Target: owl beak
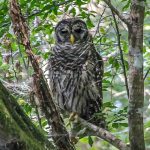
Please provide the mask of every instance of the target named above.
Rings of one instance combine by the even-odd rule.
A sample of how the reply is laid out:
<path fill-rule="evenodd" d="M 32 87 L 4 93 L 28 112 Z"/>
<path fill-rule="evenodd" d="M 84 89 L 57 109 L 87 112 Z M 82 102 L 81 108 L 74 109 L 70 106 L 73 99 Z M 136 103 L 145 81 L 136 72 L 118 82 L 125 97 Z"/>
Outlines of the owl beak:
<path fill-rule="evenodd" d="M 71 34 L 70 36 L 70 40 L 71 44 L 74 44 L 75 40 L 74 36 Z"/>

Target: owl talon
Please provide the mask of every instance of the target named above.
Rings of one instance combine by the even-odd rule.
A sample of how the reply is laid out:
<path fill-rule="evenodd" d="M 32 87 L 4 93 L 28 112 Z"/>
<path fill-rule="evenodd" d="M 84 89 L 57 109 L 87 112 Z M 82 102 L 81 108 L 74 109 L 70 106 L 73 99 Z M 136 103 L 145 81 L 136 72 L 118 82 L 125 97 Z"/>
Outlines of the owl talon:
<path fill-rule="evenodd" d="M 72 122 L 76 122 L 78 119 L 78 114 L 76 112 L 72 112 L 69 117 L 69 122 L 74 121 Z"/>
<path fill-rule="evenodd" d="M 70 137 L 70 140 L 72 144 L 76 144 L 79 140 L 79 138 L 77 137 Z"/>
<path fill-rule="evenodd" d="M 69 120 L 67 124 L 65 125 L 68 126 L 70 125 L 71 127 L 71 122 L 78 122 L 78 114 L 76 112 L 72 112 L 69 117 Z"/>

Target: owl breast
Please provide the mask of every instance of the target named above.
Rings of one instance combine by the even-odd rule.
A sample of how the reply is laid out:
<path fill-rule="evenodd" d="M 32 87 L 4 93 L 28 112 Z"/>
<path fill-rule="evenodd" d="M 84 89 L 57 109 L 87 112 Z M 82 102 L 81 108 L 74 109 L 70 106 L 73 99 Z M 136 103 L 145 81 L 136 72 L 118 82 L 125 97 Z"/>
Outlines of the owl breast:
<path fill-rule="evenodd" d="M 53 95 L 54 98 L 59 108 L 66 110 L 70 112 L 76 112 L 82 117 L 85 119 L 89 119 L 93 114 L 93 113 L 98 111 L 100 106 L 100 101 L 101 97 L 97 88 L 95 74 L 94 75 L 95 63 L 91 61 L 93 60 L 88 59 L 88 58 L 90 54 L 90 51 L 86 50 L 84 54 L 83 51 L 78 56 L 77 54 L 73 57 L 72 61 L 68 61 L 72 58 L 67 58 L 68 54 L 62 56 L 67 56 L 64 58 L 59 59 L 58 53 L 60 56 L 61 50 L 60 54 L 56 49 L 57 53 L 57 58 L 56 55 L 51 59 L 50 68 L 50 76 L 49 74 L 50 80 L 50 87 L 52 91 Z M 67 63 L 65 61 L 68 59 Z"/>

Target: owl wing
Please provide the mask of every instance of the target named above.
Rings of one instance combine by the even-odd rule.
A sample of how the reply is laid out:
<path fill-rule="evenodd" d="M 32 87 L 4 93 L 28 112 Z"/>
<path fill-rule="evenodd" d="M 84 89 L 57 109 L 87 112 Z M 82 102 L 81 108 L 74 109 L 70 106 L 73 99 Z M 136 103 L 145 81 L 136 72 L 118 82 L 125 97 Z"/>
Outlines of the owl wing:
<path fill-rule="evenodd" d="M 94 80 L 94 84 L 97 95 L 96 95 L 95 99 L 90 102 L 91 105 L 90 110 L 91 111 L 93 112 L 90 114 L 94 114 L 94 116 L 92 120 L 91 119 L 91 123 L 93 123 L 104 128 L 105 128 L 105 120 L 102 113 L 101 114 L 101 109 L 103 97 L 102 90 L 102 81 L 104 69 L 103 66 L 103 62 L 102 58 L 99 54 L 95 49 L 94 44 L 89 55 L 89 64 L 92 64 L 93 68 L 92 66 L 92 73 Z"/>
<path fill-rule="evenodd" d="M 103 97 L 102 90 L 102 82 L 103 74 L 104 70 L 102 57 L 99 55 L 99 54 L 95 49 L 96 53 L 95 51 L 96 55 L 96 60 L 95 69 L 96 83 L 100 93 L 101 98 L 100 98 L 102 102 Z"/>
<path fill-rule="evenodd" d="M 99 95 L 98 104 L 99 102 L 101 106 L 102 104 L 103 97 L 102 90 L 102 82 L 103 74 L 104 70 L 102 57 L 100 55 L 95 49 L 94 44 L 93 47 L 91 51 L 91 55 L 90 58 L 93 64 L 93 72 L 95 77 L 95 81 L 96 87 L 99 93 Z"/>
<path fill-rule="evenodd" d="M 102 87 L 102 81 L 104 69 L 103 61 L 101 55 L 97 52 L 93 43 L 93 40 L 91 35 L 90 34 L 90 39 L 91 43 L 90 41 L 91 46 L 91 50 L 89 56 L 89 58 L 93 64 L 94 70 L 93 70 L 95 77 L 96 87 L 99 92 L 99 99 L 97 100 L 101 107 L 103 98 Z"/>

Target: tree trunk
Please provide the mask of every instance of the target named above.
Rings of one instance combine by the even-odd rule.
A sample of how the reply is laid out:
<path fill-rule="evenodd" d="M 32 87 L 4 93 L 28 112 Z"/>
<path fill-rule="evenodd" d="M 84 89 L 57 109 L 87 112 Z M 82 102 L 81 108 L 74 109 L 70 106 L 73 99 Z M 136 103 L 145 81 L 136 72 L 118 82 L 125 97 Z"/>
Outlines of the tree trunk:
<path fill-rule="evenodd" d="M 131 150 L 145 150 L 144 138 L 143 119 L 143 114 L 144 94 L 144 88 L 143 69 L 143 29 L 145 2 L 140 0 L 132 0 L 131 5 L 130 20 L 130 24 L 128 25 L 129 33 L 129 137 Z"/>

